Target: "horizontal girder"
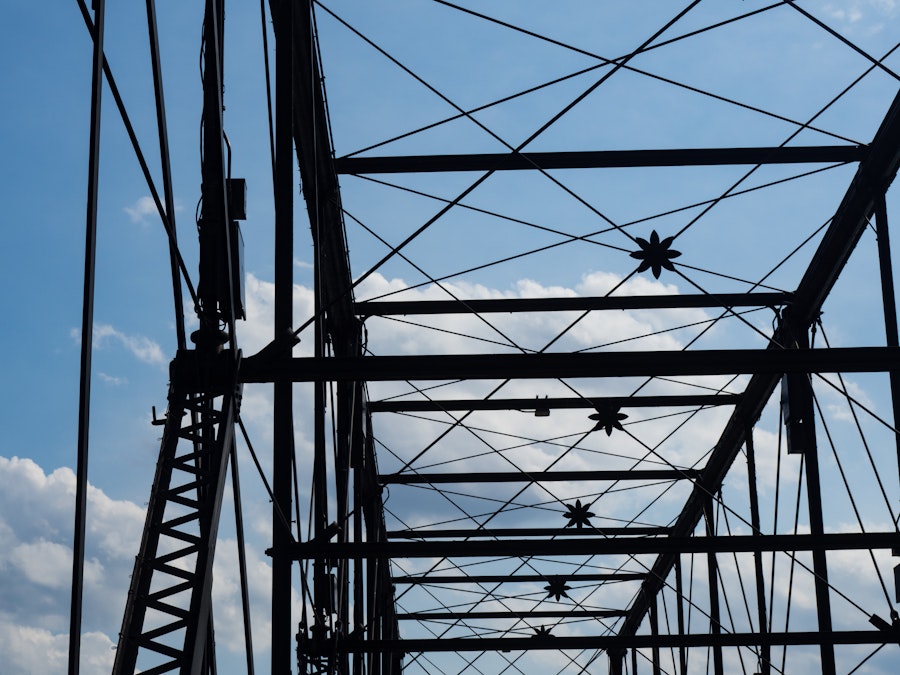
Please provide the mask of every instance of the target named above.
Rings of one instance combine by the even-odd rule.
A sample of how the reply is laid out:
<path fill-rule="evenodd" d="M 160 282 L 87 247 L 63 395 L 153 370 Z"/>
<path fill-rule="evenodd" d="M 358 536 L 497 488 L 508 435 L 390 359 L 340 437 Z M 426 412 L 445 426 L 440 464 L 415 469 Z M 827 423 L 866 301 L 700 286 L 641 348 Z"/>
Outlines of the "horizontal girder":
<path fill-rule="evenodd" d="M 643 470 L 628 470 L 562 471 L 508 472 L 424 473 L 383 474 L 378 477 L 381 484 L 424 484 L 457 483 L 557 482 L 566 481 L 619 481 L 623 480 L 634 481 L 693 479 L 700 477 L 701 473 L 698 469 L 655 469 Z"/>
<path fill-rule="evenodd" d="M 591 297 L 476 299 L 419 301 L 377 301 L 359 302 L 354 305 L 354 312 L 361 317 L 374 316 L 491 313 L 575 311 L 633 310 L 726 307 L 775 307 L 790 304 L 792 297 L 790 293 L 759 293 L 700 294 L 682 295 L 676 294 Z"/>
<path fill-rule="evenodd" d="M 595 635 L 574 637 L 564 636 L 508 638 L 448 638 L 395 640 L 345 641 L 337 645 L 337 651 L 348 653 L 411 653 L 430 652 L 496 651 L 510 652 L 528 650 L 575 650 L 598 649 L 609 651 L 633 648 L 653 648 L 670 649 L 718 646 L 729 647 L 750 647 L 762 645 L 809 645 L 832 644 L 838 645 L 879 644 L 900 639 L 896 631 L 889 635 L 877 630 L 861 631 L 838 631 L 776 632 L 664 635 Z"/>
<path fill-rule="evenodd" d="M 625 352 L 385 356 L 317 358 L 309 357 L 263 360 L 253 357 L 245 359 L 240 375 L 241 382 L 382 381 L 483 379 L 511 379 L 632 377 L 706 375 L 853 372 L 877 372 L 900 368 L 900 349 L 892 347 L 858 347 L 825 349 L 709 350 L 640 352 Z"/>
<path fill-rule="evenodd" d="M 507 610 L 503 611 L 433 612 L 398 613 L 397 620 L 433 621 L 454 620 L 463 620 L 472 621 L 488 619 L 539 619 L 562 618 L 570 619 L 603 618 L 612 618 L 624 616 L 623 610 L 583 610 L 561 609 L 559 610 L 545 610 L 525 611 Z"/>
<path fill-rule="evenodd" d="M 407 400 L 395 400 L 375 401 L 367 403 L 367 412 L 411 412 L 489 410 L 516 410 L 532 412 L 539 408 L 544 410 L 563 409 L 592 409 L 602 407 L 629 408 L 650 407 L 684 407 L 734 405 L 740 400 L 740 394 L 711 394 L 705 395 L 605 397 L 530 398 L 503 399 Z"/>
<path fill-rule="evenodd" d="M 666 534 L 670 533 L 670 528 L 664 527 L 642 526 L 632 526 L 630 527 L 593 527 L 587 530 L 583 530 L 560 528 L 492 528 L 484 529 L 396 530 L 387 532 L 388 538 L 401 539 L 478 538 L 503 537 L 557 537 L 590 535 L 603 537 L 614 536 L 653 536 Z"/>
<path fill-rule="evenodd" d="M 825 550 L 859 550 L 900 548 L 900 532 L 881 532 L 877 533 L 846 533 L 817 535 L 803 534 L 709 537 L 661 537 L 550 539 L 432 542 L 356 542 L 334 543 L 309 542 L 295 543 L 282 552 L 297 560 L 320 559 L 412 558 L 449 557 L 455 558 L 509 556 L 517 557 L 591 555 L 635 555 L 651 553 L 704 553 Z"/>
<path fill-rule="evenodd" d="M 833 163 L 861 161 L 867 154 L 867 146 L 834 146 L 721 148 L 642 150 L 621 150 L 566 152 L 532 152 L 522 153 L 365 157 L 345 157 L 334 160 L 338 174 L 373 174 L 427 172 L 529 170 L 641 167 L 666 166 L 746 165 L 798 163 Z"/>
<path fill-rule="evenodd" d="M 422 584 L 429 584 L 440 585 L 444 584 L 493 583 L 546 583 L 552 578 L 564 578 L 567 583 L 587 583 L 599 581 L 614 582 L 643 580 L 646 575 L 642 573 L 632 573 L 620 572 L 618 573 L 584 574 L 562 575 L 543 575 L 527 574 L 517 575 L 453 575 L 433 575 L 392 577 L 392 583 L 409 585 Z"/>

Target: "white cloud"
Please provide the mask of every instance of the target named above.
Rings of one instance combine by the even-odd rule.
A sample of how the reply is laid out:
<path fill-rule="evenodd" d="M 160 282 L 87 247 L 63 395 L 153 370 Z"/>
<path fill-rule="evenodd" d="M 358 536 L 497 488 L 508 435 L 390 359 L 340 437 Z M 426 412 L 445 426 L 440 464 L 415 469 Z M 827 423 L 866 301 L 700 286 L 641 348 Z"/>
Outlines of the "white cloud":
<path fill-rule="evenodd" d="M 0 457 L 0 608 L 0 653 L 4 654 L 3 673 L 9 675 L 64 671 L 68 646 L 68 623 L 72 566 L 72 539 L 75 475 L 69 468 L 63 468 L 47 473 L 31 459 Z M 118 632 L 126 590 L 143 523 L 143 510 L 130 502 L 111 499 L 91 485 L 87 497 L 88 512 L 84 582 L 83 643 L 82 673 L 110 672 L 112 639 Z"/>
<path fill-rule="evenodd" d="M 894 19 L 900 12 L 900 4 L 895 0 L 841 0 L 827 3 L 823 9 L 827 17 L 839 24 L 835 28 L 848 31 L 852 34 L 861 33 L 874 34 L 884 29 L 886 20 Z"/>
<path fill-rule="evenodd" d="M 67 660 L 75 475 L 68 467 L 47 473 L 31 459 L 0 456 L 0 652 L 3 656 L 2 675 L 30 675 L 36 673 L 64 672 Z M 88 491 L 87 550 L 85 572 L 82 650 L 82 672 L 91 675 L 110 672 L 134 557 L 138 551 L 144 520 L 144 509 L 129 501 L 112 499 L 92 485 Z M 221 648 L 235 654 L 243 652 L 243 639 L 236 545 L 226 532 L 218 540 L 214 579 L 214 593 L 217 638 Z M 247 544 L 247 556 L 254 629 L 254 650 L 259 658 L 265 658 L 269 637 L 270 564 L 263 555 L 264 544 Z"/>
<path fill-rule="evenodd" d="M 127 206 L 123 209 L 129 216 L 133 223 L 145 224 L 147 217 L 158 214 L 158 211 L 155 202 L 150 196 L 142 196 L 134 202 L 131 206 Z"/>
<path fill-rule="evenodd" d="M 62 673 L 66 670 L 68 659 L 68 632 L 55 633 L 45 629 L 19 625 L 6 616 L 0 614 L 0 652 L 3 656 L 3 675 L 34 675 L 38 673 Z M 115 653 L 113 643 L 107 635 L 96 631 L 83 634 L 81 645 L 81 665 L 80 672 L 86 675 L 107 675 L 111 671 Z"/>
<path fill-rule="evenodd" d="M 92 340 L 94 349 L 100 350 L 106 348 L 111 341 L 117 343 L 128 351 L 139 360 L 150 365 L 165 366 L 168 362 L 160 345 L 148 337 L 139 335 L 130 335 L 120 331 L 108 324 L 94 324 Z M 69 335 L 76 341 L 81 341 L 80 329 L 72 328 Z M 115 378 L 115 382 L 102 376 L 105 381 L 114 384 L 122 383 Z"/>
<path fill-rule="evenodd" d="M 127 383 L 127 379 L 125 378 L 108 375 L 108 374 L 103 372 L 99 372 L 98 375 L 103 382 L 109 385 L 114 386 L 119 386 Z"/>

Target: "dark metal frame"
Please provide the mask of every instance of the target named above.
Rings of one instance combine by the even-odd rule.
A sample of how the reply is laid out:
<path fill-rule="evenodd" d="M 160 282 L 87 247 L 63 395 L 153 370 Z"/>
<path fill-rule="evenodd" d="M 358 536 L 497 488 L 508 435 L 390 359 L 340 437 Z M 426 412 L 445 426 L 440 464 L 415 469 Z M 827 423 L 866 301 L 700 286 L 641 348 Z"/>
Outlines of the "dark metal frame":
<path fill-rule="evenodd" d="M 411 157 L 334 158 L 310 1 L 269 0 L 276 43 L 275 141 L 275 333 L 269 347 L 243 359 L 233 338 L 237 307 L 231 270 L 232 246 L 222 130 L 222 0 L 208 0 L 204 92 L 204 196 L 200 227 L 199 329 L 189 350 L 180 333 L 164 436 L 140 552 L 133 574 L 114 673 L 133 673 L 144 650 L 169 659 L 142 672 L 215 673 L 215 652 L 212 642 L 211 569 L 228 462 L 234 452 L 234 429 L 243 383 L 274 384 L 272 646 L 272 673 L 289 672 L 296 657 L 305 673 L 399 673 L 405 654 L 444 651 L 599 649 L 608 652 L 611 673 L 622 673 L 626 650 L 651 649 L 653 670 L 659 671 L 659 649 L 678 649 L 683 672 L 688 648 L 711 646 L 715 672 L 723 672 L 723 647 L 757 646 L 763 673 L 770 673 L 769 656 L 772 645 L 819 645 L 824 673 L 835 673 L 834 646 L 898 642 L 900 624 L 869 631 L 832 630 L 826 551 L 900 549 L 900 532 L 825 533 L 813 433 L 803 448 L 812 532 L 806 535 L 765 535 L 760 533 L 752 429 L 785 373 L 804 378 L 835 372 L 889 372 L 897 422 L 900 363 L 884 197 L 900 166 L 900 97 L 895 99 L 871 144 L 859 146 L 700 149 Z M 797 288 L 790 293 L 426 302 L 355 302 L 338 182 L 339 174 L 794 163 L 859 163 L 858 169 Z M 382 474 L 377 470 L 373 413 L 696 406 L 733 406 L 732 414 L 704 467 L 697 469 Z M 501 354 L 372 357 L 364 355 L 362 323 L 367 317 L 412 314 L 614 310 L 691 307 L 779 307 L 779 322 L 766 348 L 707 351 Z M 597 527 L 589 532 L 542 528 L 483 528 L 476 530 L 386 530 L 382 489 L 390 484 L 519 483 L 554 481 L 685 481 L 690 493 L 672 527 Z M 392 558 L 586 555 L 655 555 L 646 573 L 574 574 L 567 581 L 639 582 L 632 604 L 620 609 L 398 612 L 395 598 L 396 585 L 540 583 L 541 575 L 392 575 Z M 367 381 L 478 379 L 599 378 L 663 375 L 708 375 L 751 374 L 740 395 L 405 401 L 367 401 Z M 872 216 L 878 228 L 887 346 L 811 349 L 806 336 Z M 767 629 L 761 557 L 763 551 L 812 551 L 819 631 L 778 633 Z M 577 637 L 402 639 L 399 621 L 564 617 L 621 618 L 614 633 Z M 293 320 L 293 173 L 297 158 L 315 249 L 314 357 L 291 357 L 298 333 Z M 759 632 L 731 634 L 721 628 L 716 556 L 736 552 L 754 553 Z M 742 448 L 748 451 L 753 535 L 722 536 L 712 501 Z M 705 554 L 709 582 L 710 631 L 706 634 L 684 632 L 681 560 L 687 554 Z M 297 468 L 293 442 L 293 389 L 293 382 L 314 382 L 314 466 Z M 294 507 L 293 480 L 299 472 L 314 476 L 312 535 L 306 542 L 295 538 L 284 518 Z M 657 602 L 664 587 L 673 585 L 678 596 L 678 634 L 660 635 Z M 337 395 L 334 460 L 327 461 L 324 409 L 326 383 L 334 384 Z M 299 560 L 310 613 L 297 630 L 289 603 Z M 181 291 L 172 217 L 172 276 Z M 151 611 L 171 619 L 160 628 L 145 626 Z M 165 539 L 178 544 L 173 553 L 160 552 Z M 173 199 L 166 168 L 165 203 Z M 335 501 L 330 505 L 325 482 L 332 483 Z M 165 165 L 165 123 L 159 127 Z M 154 51 L 155 82 L 159 85 L 158 56 Z M 702 520 L 706 536 L 695 534 Z"/>

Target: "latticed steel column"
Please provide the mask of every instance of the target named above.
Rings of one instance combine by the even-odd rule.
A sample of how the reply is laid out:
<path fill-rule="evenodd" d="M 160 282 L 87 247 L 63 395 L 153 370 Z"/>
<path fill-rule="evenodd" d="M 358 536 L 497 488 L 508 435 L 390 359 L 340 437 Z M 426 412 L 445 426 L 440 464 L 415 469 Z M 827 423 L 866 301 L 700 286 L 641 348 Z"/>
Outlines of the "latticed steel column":
<path fill-rule="evenodd" d="M 135 562 L 113 672 L 117 675 L 132 675 L 138 667 L 146 674 L 177 672 L 183 675 L 199 675 L 202 671 L 207 649 L 208 628 L 211 614 L 212 567 L 227 464 L 233 441 L 234 421 L 239 405 L 241 388 L 238 384 L 232 392 L 207 391 L 192 395 L 176 386 L 172 390 L 140 551 Z"/>

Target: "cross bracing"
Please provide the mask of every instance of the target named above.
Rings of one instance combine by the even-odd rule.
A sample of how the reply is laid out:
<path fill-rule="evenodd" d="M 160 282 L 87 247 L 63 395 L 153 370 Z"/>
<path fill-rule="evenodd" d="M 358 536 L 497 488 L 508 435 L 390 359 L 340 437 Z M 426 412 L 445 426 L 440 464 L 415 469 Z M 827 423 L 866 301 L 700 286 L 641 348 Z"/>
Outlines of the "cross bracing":
<path fill-rule="evenodd" d="M 271 65 L 273 296 L 267 345 L 242 353 L 232 189 L 223 131 L 222 2 L 206 7 L 203 201 L 195 341 L 172 356 L 170 415 L 141 551 L 117 654 L 117 672 L 215 672 L 211 588 L 199 556 L 181 572 L 190 601 L 171 603 L 158 575 L 173 555 L 153 542 L 179 525 L 165 509 L 197 509 L 202 528 L 181 538 L 212 553 L 229 452 L 264 453 L 260 474 L 271 508 L 271 670 L 331 673 L 855 672 L 896 662 L 898 514 L 898 341 L 888 222 L 900 152 L 900 116 L 894 43 L 839 31 L 815 3 L 655 3 L 627 22 L 610 6 L 586 4 L 549 15 L 504 2 L 488 8 L 449 2 L 367 4 L 271 1 L 264 14 L 275 46 Z M 191 496 L 169 481 L 179 438 L 197 458 L 214 457 L 218 471 Z M 257 440 L 240 423 L 241 393 L 263 390 L 271 407 L 269 434 Z M 298 287 L 295 257 L 311 254 L 311 284 Z M 151 610 L 178 617 L 170 630 L 143 622 Z M 159 646 L 157 638 L 176 631 L 186 639 Z M 180 289 L 178 245 L 173 241 L 173 272 Z"/>

